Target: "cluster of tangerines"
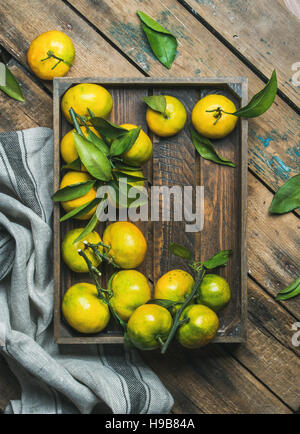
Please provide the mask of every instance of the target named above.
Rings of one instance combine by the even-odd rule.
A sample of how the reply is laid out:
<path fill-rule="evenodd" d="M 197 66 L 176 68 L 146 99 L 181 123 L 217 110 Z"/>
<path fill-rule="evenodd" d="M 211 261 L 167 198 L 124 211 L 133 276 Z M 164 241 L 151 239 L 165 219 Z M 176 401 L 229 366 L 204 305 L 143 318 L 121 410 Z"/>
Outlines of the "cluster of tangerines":
<path fill-rule="evenodd" d="M 77 228 L 69 231 L 65 236 L 62 243 L 62 256 L 65 263 L 75 273 L 90 273 L 96 283 L 80 282 L 70 287 L 65 293 L 62 304 L 62 309 L 64 317 L 71 327 L 82 333 L 100 333 L 108 324 L 112 314 L 126 330 L 126 336 L 135 347 L 144 350 L 154 349 L 163 345 L 168 337 L 173 324 L 173 318 L 187 298 L 191 295 L 195 282 L 191 274 L 183 270 L 172 270 L 161 276 L 154 286 L 152 299 L 149 280 L 137 269 L 145 259 L 148 244 L 143 234 L 137 226 L 130 222 L 119 221 L 108 225 L 101 236 L 94 229 L 82 236 L 83 228 Z M 217 312 L 228 304 L 230 297 L 230 288 L 225 279 L 215 274 L 207 274 L 202 281 L 192 304 L 188 305 L 182 313 L 177 338 L 182 345 L 188 348 L 194 348 L 205 345 L 213 339 L 219 327 Z M 92 112 L 94 118 L 106 119 L 112 108 L 113 102 L 110 93 L 100 85 L 89 83 L 74 85 L 63 96 L 61 105 L 64 116 L 71 123 L 75 120 L 70 115 L 70 109 L 84 122 Z M 148 104 L 146 119 L 149 129 L 159 136 L 170 136 L 176 134 L 183 128 L 186 121 L 186 112 L 184 106 L 177 98 L 170 96 L 162 96 L 165 100 L 164 114 L 155 110 L 155 104 L 162 104 L 159 100 L 144 101 Z M 136 185 L 144 185 L 141 168 L 152 156 L 152 143 L 149 137 L 144 131 L 140 130 L 136 140 L 126 152 L 120 156 L 123 165 L 122 174 L 140 175 L 141 179 L 130 183 Z M 62 178 L 59 192 L 93 179 L 81 162 L 79 169 L 68 171 Z M 72 130 L 63 137 L 60 148 L 62 157 L 65 162 L 72 165 L 79 157 L 77 150 L 76 131 Z M 96 198 L 96 190 L 93 186 L 88 192 L 75 199 L 61 200 L 61 204 L 65 211 L 70 213 Z M 112 275 L 107 288 L 101 288 L 99 267 L 103 261 L 107 261 L 120 269 Z M 79 126 L 88 141 L 90 130 L 99 138 L 103 138 L 100 130 L 87 124 Z M 73 217 L 81 220 L 89 219 L 95 212 L 95 207 L 86 212 Z M 137 127 L 131 124 L 124 124 L 119 127 L 129 130 Z"/>

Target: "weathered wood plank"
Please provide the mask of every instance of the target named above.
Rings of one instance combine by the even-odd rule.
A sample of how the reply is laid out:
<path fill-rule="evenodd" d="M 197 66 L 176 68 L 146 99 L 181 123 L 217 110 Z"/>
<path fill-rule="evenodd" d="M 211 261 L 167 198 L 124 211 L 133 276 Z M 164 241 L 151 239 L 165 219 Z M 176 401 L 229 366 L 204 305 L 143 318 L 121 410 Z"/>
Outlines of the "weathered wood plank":
<path fill-rule="evenodd" d="M 168 356 L 164 357 L 156 352 L 149 353 L 145 352 L 141 355 L 155 371 L 169 388 L 171 392 L 177 388 L 205 413 L 245 413 L 266 414 L 291 413 L 290 409 L 286 406 L 261 383 L 257 380 L 238 362 L 233 358 L 220 345 L 211 345 L 201 350 L 183 350 L 177 343 L 168 349 Z M 180 412 L 177 402 L 176 411 Z"/>
<path fill-rule="evenodd" d="M 96 3 L 92 0 L 68 0 L 71 4 L 122 50 L 149 75 L 156 76 L 249 76 L 249 96 L 251 97 L 263 87 L 264 83 L 243 63 L 182 6 L 177 2 L 170 0 L 158 1 L 144 0 L 142 5 L 138 0 L 133 0 L 125 2 L 118 0 L 102 0 Z M 262 117 L 251 120 L 249 127 L 249 167 L 275 191 L 287 179 L 299 172 L 299 140 L 300 120 L 298 115 L 285 103 L 278 97 L 272 108 Z M 178 39 L 178 55 L 170 71 L 168 70 L 155 59 L 141 28 L 136 12 L 140 7 L 145 12 L 152 16 L 173 33 Z"/>
<path fill-rule="evenodd" d="M 271 5 L 269 0 L 246 1 L 242 0 L 183 0 L 183 4 L 187 4 L 249 61 L 266 76 L 270 76 L 275 65 L 277 70 L 279 87 L 294 103 L 300 106 L 300 95 L 299 88 L 294 85 L 292 81 L 293 72 L 291 67 L 297 60 L 296 42 L 299 38 L 299 20 L 288 9 L 281 0 L 272 0 Z"/>
<path fill-rule="evenodd" d="M 9 2 L 0 2 L 0 26 L 2 30 L 0 36 L 0 43 L 21 63 L 29 68 L 26 58 L 26 54 L 30 43 L 35 38 L 42 32 L 54 29 L 64 31 L 72 40 L 76 49 L 76 56 L 71 71 L 73 77 L 110 75 L 115 76 L 132 76 L 136 75 L 136 68 L 131 65 L 98 34 L 80 18 L 63 2 L 59 0 L 48 2 L 37 0 L 25 0 L 22 4 L 17 0 L 9 0 Z M 52 83 L 44 81 L 43 84 L 52 89 Z"/>
<path fill-rule="evenodd" d="M 229 349 L 230 353 L 235 357 L 270 389 L 277 396 L 291 408 L 296 412 L 300 407 L 300 348 L 292 346 L 292 337 L 293 333 L 292 328 L 295 319 L 290 315 L 267 295 L 249 278 L 248 283 L 249 323 L 248 324 L 248 338 L 246 344 Z"/>
<path fill-rule="evenodd" d="M 10 61 L 8 66 L 19 82 L 22 83 L 22 89 L 25 99 L 24 103 L 16 101 L 10 98 L 2 92 L 0 92 L 0 104 L 1 108 L 0 115 L 0 129 L 4 131 L 23 129 L 38 126 L 52 127 L 52 99 L 19 68 L 15 61 Z"/>
<path fill-rule="evenodd" d="M 281 216 L 271 216 L 268 211 L 273 195 L 257 180 L 253 177 L 249 176 L 248 199 L 248 266 L 250 275 L 271 294 L 275 296 L 279 290 L 285 287 L 298 277 L 300 276 L 300 253 L 299 249 L 300 241 L 300 227 L 299 220 L 295 215 L 291 213 Z M 279 302 L 283 305 L 298 318 L 300 319 L 300 312 L 299 299 L 295 298 L 284 302 Z"/>

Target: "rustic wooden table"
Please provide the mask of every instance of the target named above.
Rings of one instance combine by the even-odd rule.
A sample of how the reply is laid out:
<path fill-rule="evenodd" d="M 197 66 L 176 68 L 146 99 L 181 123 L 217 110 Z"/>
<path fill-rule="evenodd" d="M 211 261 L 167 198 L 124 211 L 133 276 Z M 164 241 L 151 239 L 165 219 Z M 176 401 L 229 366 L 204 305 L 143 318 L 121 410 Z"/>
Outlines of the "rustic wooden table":
<path fill-rule="evenodd" d="M 274 301 L 276 293 L 300 275 L 300 225 L 298 212 L 279 217 L 269 216 L 268 209 L 274 192 L 285 180 L 300 172 L 300 153 L 299 84 L 293 80 L 293 65 L 300 60 L 296 45 L 299 38 L 299 19 L 286 8 L 296 3 L 291 0 L 186 0 L 97 0 L 22 0 L 8 0 L 0 3 L 0 43 L 3 57 L 21 83 L 26 99 L 25 103 L 18 103 L 0 93 L 0 130 L 22 129 L 38 126 L 52 127 L 52 83 L 44 82 L 32 75 L 25 59 L 30 41 L 43 31 L 58 29 L 68 33 L 76 46 L 76 60 L 68 76 L 140 77 L 147 76 L 167 77 L 202 76 L 249 76 L 250 97 L 260 89 L 275 66 L 278 73 L 280 91 L 275 103 L 265 115 L 249 122 L 249 196 L 248 219 L 248 344 L 232 346 L 215 344 L 201 350 L 179 352 L 175 345 L 165 357 L 152 353 L 142 355 L 173 394 L 175 401 L 173 413 L 290 413 L 300 411 L 300 347 L 292 344 L 292 325 L 300 319 L 300 303 L 298 298 L 285 302 Z M 179 54 L 170 72 L 153 58 L 135 12 L 141 9 L 158 20 L 179 39 Z M 4 409 L 8 400 L 19 397 L 20 389 L 4 360 L 0 358 L 0 410 Z"/>

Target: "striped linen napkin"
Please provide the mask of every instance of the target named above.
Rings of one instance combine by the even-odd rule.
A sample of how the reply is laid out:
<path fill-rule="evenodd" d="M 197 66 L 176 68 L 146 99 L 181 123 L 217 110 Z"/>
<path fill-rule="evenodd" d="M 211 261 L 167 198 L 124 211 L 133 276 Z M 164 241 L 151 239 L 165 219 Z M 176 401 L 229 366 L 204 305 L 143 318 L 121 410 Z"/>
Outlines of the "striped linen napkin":
<path fill-rule="evenodd" d="M 4 356 L 20 384 L 22 392 L 20 400 L 11 401 L 5 412 L 18 414 L 39 413 L 90 413 L 97 404 L 104 402 L 113 413 L 168 413 L 173 405 L 173 398 L 154 373 L 144 364 L 137 351 L 125 351 L 121 345 L 54 345 L 52 320 L 53 308 L 52 244 L 51 222 L 52 218 L 52 161 L 53 145 L 52 130 L 47 128 L 34 128 L 27 130 L 14 132 L 0 133 L 0 351 Z"/>

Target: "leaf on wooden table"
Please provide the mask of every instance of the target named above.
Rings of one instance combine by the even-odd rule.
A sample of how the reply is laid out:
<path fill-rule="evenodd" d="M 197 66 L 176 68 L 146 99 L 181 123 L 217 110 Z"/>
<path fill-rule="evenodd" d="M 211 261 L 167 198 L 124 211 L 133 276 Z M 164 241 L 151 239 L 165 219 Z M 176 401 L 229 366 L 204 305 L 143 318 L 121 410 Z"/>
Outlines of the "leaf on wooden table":
<path fill-rule="evenodd" d="M 221 266 L 225 266 L 227 263 L 229 259 L 229 258 L 232 254 L 232 250 L 224 250 L 219 252 L 208 260 L 203 263 L 203 266 L 207 269 L 213 269 Z"/>
<path fill-rule="evenodd" d="M 53 194 L 52 199 L 56 202 L 67 201 L 75 199 L 80 197 L 84 195 L 89 192 L 94 185 L 96 181 L 94 180 L 89 180 L 87 181 L 73 184 L 58 190 Z"/>
<path fill-rule="evenodd" d="M 22 91 L 18 82 L 12 73 L 3 62 L 0 62 L 0 89 L 12 98 L 18 101 L 23 102 L 25 101 Z"/>
<path fill-rule="evenodd" d="M 266 112 L 270 108 L 274 101 L 277 93 L 277 87 L 278 89 L 276 70 L 274 70 L 270 79 L 266 86 L 258 93 L 254 95 L 250 102 L 244 107 L 236 111 L 233 115 L 246 118 L 251 118 L 259 116 Z"/>
<path fill-rule="evenodd" d="M 191 135 L 193 143 L 197 151 L 202 158 L 209 160 L 218 164 L 226 165 L 232 167 L 237 167 L 234 163 L 218 155 L 211 141 L 207 138 L 198 133 L 191 125 L 190 127 Z"/>
<path fill-rule="evenodd" d="M 141 11 L 136 11 L 141 21 L 143 29 L 153 52 L 159 61 L 165 66 L 170 69 L 176 55 L 177 45 L 177 41 L 175 37 L 167 30 L 157 22 L 149 16 Z"/>
<path fill-rule="evenodd" d="M 142 100 L 153 110 L 158 112 L 162 114 L 165 114 L 167 104 L 166 103 L 166 99 L 164 95 L 155 95 L 151 96 L 143 97 Z"/>
<path fill-rule="evenodd" d="M 191 260 L 192 258 L 192 254 L 190 250 L 183 246 L 179 244 L 175 243 L 170 243 L 170 245 L 168 247 L 169 251 L 173 254 L 184 259 Z"/>
<path fill-rule="evenodd" d="M 291 211 L 299 207 L 300 207 L 300 173 L 290 179 L 282 185 L 279 189 L 275 194 L 269 210 L 270 214 L 283 214 Z"/>
<path fill-rule="evenodd" d="M 295 297 L 300 294 L 300 277 L 299 277 L 291 284 L 286 288 L 280 291 L 279 292 L 276 297 L 276 300 L 287 300 Z"/>

